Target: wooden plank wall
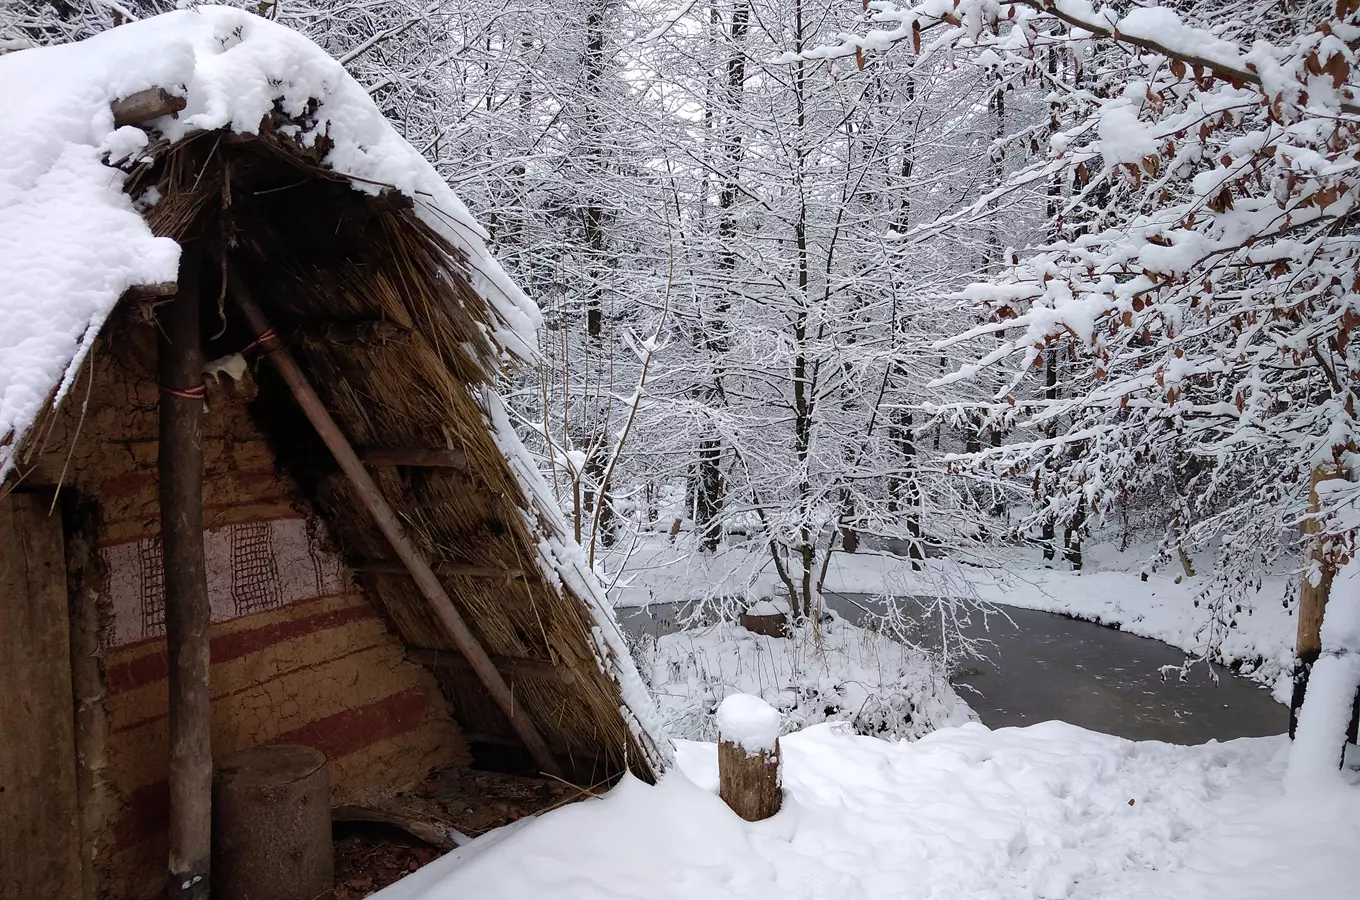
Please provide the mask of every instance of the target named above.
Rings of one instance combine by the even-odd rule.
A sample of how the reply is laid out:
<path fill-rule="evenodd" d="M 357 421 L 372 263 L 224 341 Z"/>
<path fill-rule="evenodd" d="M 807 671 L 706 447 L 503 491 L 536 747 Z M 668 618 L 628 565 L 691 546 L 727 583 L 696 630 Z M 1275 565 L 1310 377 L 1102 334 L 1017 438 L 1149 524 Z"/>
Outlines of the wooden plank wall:
<path fill-rule="evenodd" d="M 60 900 L 79 897 L 82 891 L 76 781 L 66 573 L 60 513 L 49 514 L 50 493 L 13 493 L 0 500 L 0 654 L 0 774 L 0 900 L 42 897 Z"/>

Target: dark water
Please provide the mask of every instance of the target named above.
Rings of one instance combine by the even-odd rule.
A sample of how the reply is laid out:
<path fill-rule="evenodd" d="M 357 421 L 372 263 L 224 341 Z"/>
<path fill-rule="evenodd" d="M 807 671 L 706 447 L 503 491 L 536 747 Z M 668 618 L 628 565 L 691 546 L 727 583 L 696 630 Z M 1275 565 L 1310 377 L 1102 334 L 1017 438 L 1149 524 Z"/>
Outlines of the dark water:
<path fill-rule="evenodd" d="M 1223 667 L 1198 662 L 1182 681 L 1175 672 L 1164 676 L 1160 668 L 1184 663 L 1184 652 L 1161 642 L 1050 613 L 1006 607 L 1010 620 L 992 615 L 985 624 L 977 614 L 964 630 L 966 636 L 991 641 L 985 649 L 988 659 L 963 660 L 956 668 L 955 687 L 989 727 L 1023 726 L 1055 718 L 1097 731 L 1137 740 L 1157 740 L 1185 744 L 1282 733 L 1288 728 L 1288 709 L 1274 701 L 1268 691 Z M 658 604 L 645 608 L 615 610 L 626 633 L 634 637 L 644 634 L 658 636 L 679 630 L 685 604 Z M 876 608 L 874 599 L 863 595 L 830 596 L 827 604 L 851 622 L 861 622 Z M 927 634 L 921 635 L 921 644 L 932 646 Z"/>

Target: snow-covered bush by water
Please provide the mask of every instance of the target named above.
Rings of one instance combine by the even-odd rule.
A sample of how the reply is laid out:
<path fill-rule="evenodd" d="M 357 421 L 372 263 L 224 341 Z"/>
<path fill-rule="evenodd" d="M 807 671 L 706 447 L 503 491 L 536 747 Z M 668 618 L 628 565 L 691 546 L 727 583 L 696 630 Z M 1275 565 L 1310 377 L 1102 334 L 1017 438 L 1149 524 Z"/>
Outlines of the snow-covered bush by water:
<path fill-rule="evenodd" d="M 789 637 L 766 637 L 729 622 L 639 641 L 634 651 L 642 675 L 650 684 L 668 730 L 675 738 L 717 740 L 715 713 L 724 697 L 743 692 L 763 698 L 782 713 L 781 732 L 787 733 L 824 721 L 847 722 L 860 734 L 915 739 L 943 726 L 962 724 L 977 717 L 953 690 L 942 667 L 925 654 L 882 634 L 857 627 L 832 614 L 820 628 L 820 641 L 809 624 L 794 628 Z"/>

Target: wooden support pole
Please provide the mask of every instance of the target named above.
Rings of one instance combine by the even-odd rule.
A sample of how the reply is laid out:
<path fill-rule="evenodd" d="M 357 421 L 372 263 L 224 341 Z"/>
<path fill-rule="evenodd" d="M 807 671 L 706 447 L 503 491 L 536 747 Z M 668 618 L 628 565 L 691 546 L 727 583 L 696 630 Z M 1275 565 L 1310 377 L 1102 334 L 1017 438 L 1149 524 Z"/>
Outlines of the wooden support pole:
<path fill-rule="evenodd" d="M 1303 704 L 1312 667 L 1321 654 L 1321 629 L 1325 608 L 1335 574 L 1335 566 L 1327 556 L 1322 540 L 1316 536 L 1320 530 L 1320 523 L 1311 518 L 1301 524 L 1301 533 L 1308 541 L 1308 566 L 1301 581 L 1299 605 L 1297 611 L 1296 655 L 1293 692 L 1291 700 L 1289 733 L 1292 739 L 1296 730 L 1298 716 Z M 1333 464 L 1324 463 L 1316 466 L 1310 476 L 1309 493 L 1309 513 L 1315 515 L 1320 511 L 1319 486 L 1325 481 L 1347 477 L 1345 470 Z M 1315 570 L 1317 584 L 1310 582 L 1310 574 Z"/>
<path fill-rule="evenodd" d="M 159 310 L 159 497 L 164 576 L 165 615 L 169 668 L 169 809 L 167 897 L 177 900 L 206 900 L 209 894 L 212 770 L 210 739 L 211 717 L 209 685 L 210 620 L 203 541 L 202 355 L 199 327 L 199 251 L 192 244 L 183 248 L 178 295 Z"/>
<path fill-rule="evenodd" d="M 106 706 L 107 690 L 102 661 L 101 633 L 104 623 L 99 611 L 106 578 L 98 543 L 101 531 L 96 504 L 87 496 L 70 489 L 62 492 L 62 530 L 64 534 L 70 630 L 70 661 L 74 706 L 76 785 L 80 823 L 79 847 L 84 900 L 92 900 L 99 895 L 98 863 L 113 840 L 106 824 L 116 815 L 119 803 L 106 772 L 108 765 L 109 724 Z"/>
<path fill-rule="evenodd" d="M 537 728 L 530 720 L 522 705 L 517 707 L 509 687 L 450 599 L 432 568 L 409 537 L 393 509 L 291 355 L 282 344 L 263 312 L 253 300 L 239 274 L 232 271 L 229 277 L 233 298 L 244 314 L 259 343 L 290 389 L 302 410 L 331 452 L 365 506 L 422 593 L 427 599 L 450 640 L 466 658 L 492 698 L 506 716 L 543 772 L 558 777 L 564 774 Z"/>
<path fill-rule="evenodd" d="M 364 462 L 369 465 L 411 466 L 416 467 L 447 468 L 465 470 L 467 466 L 467 457 L 463 452 L 458 450 L 431 448 L 363 448 L 359 453 Z"/>

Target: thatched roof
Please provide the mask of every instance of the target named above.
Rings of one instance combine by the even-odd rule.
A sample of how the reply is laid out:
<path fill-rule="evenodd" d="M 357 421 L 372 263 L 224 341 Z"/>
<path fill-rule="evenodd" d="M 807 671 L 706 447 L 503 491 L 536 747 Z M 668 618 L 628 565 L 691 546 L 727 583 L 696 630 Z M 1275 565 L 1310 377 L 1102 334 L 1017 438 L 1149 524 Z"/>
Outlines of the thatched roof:
<path fill-rule="evenodd" d="M 119 179 L 127 210 L 139 209 L 148 240 L 167 239 L 203 248 L 207 358 L 244 350 L 256 337 L 230 303 L 217 306 L 232 278 L 244 283 L 273 322 L 351 444 L 358 447 L 443 449 L 462 455 L 462 468 L 375 466 L 374 477 L 424 555 L 436 565 L 448 594 L 487 651 L 509 675 L 515 698 L 565 765 L 587 778 L 631 769 L 649 778 L 667 763 L 670 752 L 605 599 L 509 420 L 494 387 L 505 361 L 530 354 L 526 339 L 535 313 L 487 256 L 479 228 L 419 155 L 399 139 L 356 84 L 313 45 L 271 23 L 235 11 L 182 12 L 114 30 L 129 44 L 128 29 L 143 28 L 141 55 L 170 54 L 187 40 L 200 56 L 184 73 L 150 72 L 187 97 L 184 115 L 145 122 L 145 145 L 123 129 L 101 143 L 130 143 L 136 149 L 107 174 Z M 503 716 L 464 667 L 425 598 L 401 568 L 346 478 L 271 368 L 260 366 L 253 415 L 356 569 L 367 591 L 420 659 L 432 663 L 467 731 L 509 734 Z M 244 91 L 241 72 L 215 83 L 203 75 L 204 32 L 238 41 L 210 60 L 215 67 L 239 47 L 249 48 L 269 101 L 254 122 L 254 108 L 212 111 L 222 84 Z M 96 309 L 47 384 L 48 397 L 34 415 L 10 415 L 0 472 L 10 470 L 39 423 L 63 401 L 63 384 L 112 312 Z M 121 288 L 164 278 L 154 265 L 147 271 L 99 282 L 125 305 L 144 301 Z M 5 362 L 17 352 L 0 344 L 0 396 L 6 396 Z M 280 83 L 265 56 L 299 76 Z M 0 268 L 23 269 L 21 259 L 0 257 Z M 120 84 L 149 88 L 122 71 Z M 0 192 L 0 230 L 6 212 Z"/>

